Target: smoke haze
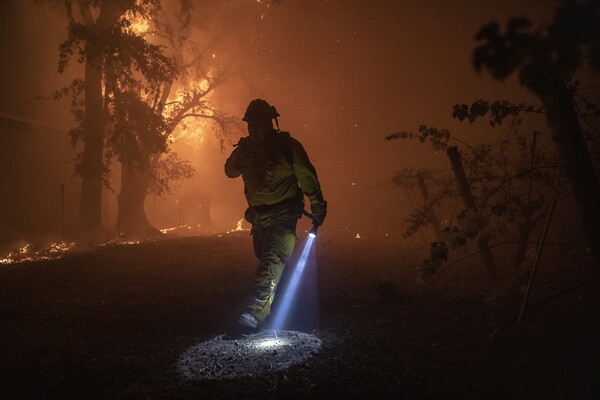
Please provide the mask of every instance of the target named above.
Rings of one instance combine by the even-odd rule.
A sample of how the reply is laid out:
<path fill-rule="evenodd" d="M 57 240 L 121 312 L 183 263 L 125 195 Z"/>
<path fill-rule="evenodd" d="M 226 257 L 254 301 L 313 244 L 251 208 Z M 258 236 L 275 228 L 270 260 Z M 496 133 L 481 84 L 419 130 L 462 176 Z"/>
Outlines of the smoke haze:
<path fill-rule="evenodd" d="M 173 195 L 147 197 L 146 210 L 149 221 L 160 229 L 186 224 L 205 232 L 220 232 L 235 228 L 246 207 L 241 179 L 228 179 L 223 172 L 223 164 L 239 137 L 246 135 L 240 119 L 250 99 L 263 98 L 279 109 L 281 130 L 288 131 L 303 144 L 317 170 L 330 211 L 322 233 L 329 236 L 364 237 L 391 234 L 400 235 L 410 206 L 401 190 L 390 183 L 394 171 L 408 167 L 443 169 L 450 168 L 445 154 L 435 154 L 430 147 L 414 141 L 384 141 L 385 136 L 397 131 L 416 131 L 421 124 L 450 129 L 457 136 L 475 142 L 483 140 L 475 128 L 453 121 L 451 114 L 453 104 L 500 99 L 537 104 L 532 95 L 520 87 L 514 77 L 505 82 L 495 81 L 485 74 L 477 74 L 470 63 L 476 32 L 492 19 L 504 23 L 512 16 L 527 16 L 539 25 L 550 21 L 556 2 L 416 1 L 283 0 L 277 2 L 238 0 L 197 2 L 192 24 L 192 39 L 210 49 L 215 70 L 231 64 L 227 82 L 218 88 L 211 99 L 218 107 L 240 120 L 240 127 L 219 138 L 209 128 L 197 133 L 195 140 L 174 144 L 174 150 L 191 161 L 197 172 L 194 179 L 173 183 Z M 67 101 L 31 100 L 37 96 L 46 96 L 83 72 L 75 61 L 64 76 L 57 73 L 58 45 L 65 39 L 66 19 L 61 7 L 27 1 L 2 1 L 2 121 L 4 141 L 2 145 L 2 241 L 14 241 L 37 235 L 60 236 L 63 230 L 74 232 L 77 218 L 80 180 L 73 176 L 73 159 L 80 148 L 70 149 L 67 131 L 74 126 Z M 102 220 L 107 229 L 115 229 L 119 170 L 113 169 L 113 191 L 105 190 Z M 61 183 L 65 192 L 64 214 L 61 207 Z M 170 10 L 176 2 L 165 1 L 165 10 Z"/>

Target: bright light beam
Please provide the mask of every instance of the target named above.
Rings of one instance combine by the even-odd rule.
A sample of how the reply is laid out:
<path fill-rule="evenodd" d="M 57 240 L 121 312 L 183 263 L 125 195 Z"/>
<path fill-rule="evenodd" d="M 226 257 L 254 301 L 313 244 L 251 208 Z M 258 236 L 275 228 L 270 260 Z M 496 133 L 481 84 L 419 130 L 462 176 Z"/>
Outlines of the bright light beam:
<path fill-rule="evenodd" d="M 294 272 L 290 280 L 285 292 L 279 305 L 277 313 L 273 316 L 271 328 L 277 330 L 282 328 L 296 296 L 297 291 L 311 250 L 313 246 L 315 239 L 314 237 L 307 237 L 304 247 L 298 261 Z"/>
<path fill-rule="evenodd" d="M 282 338 L 267 338 L 254 342 L 254 344 L 255 348 L 261 350 L 269 350 L 281 347 L 285 345 L 289 344 L 289 340 L 286 340 Z"/>

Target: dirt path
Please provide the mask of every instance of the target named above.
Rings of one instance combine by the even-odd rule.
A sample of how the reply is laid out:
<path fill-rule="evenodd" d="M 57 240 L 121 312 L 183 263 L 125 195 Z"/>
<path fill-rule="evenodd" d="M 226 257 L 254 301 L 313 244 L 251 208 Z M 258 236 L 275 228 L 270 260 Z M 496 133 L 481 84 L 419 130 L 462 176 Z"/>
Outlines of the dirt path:
<path fill-rule="evenodd" d="M 492 338 L 490 334 L 515 315 L 515 302 L 492 303 L 474 289 L 450 290 L 418 282 L 418 257 L 391 244 L 321 242 L 318 247 L 318 286 L 304 287 L 300 308 L 296 308 L 289 329 L 310 333 L 322 340 L 321 351 L 306 361 L 282 371 L 230 380 L 187 380 L 178 371 L 177 362 L 186 349 L 222 334 L 235 339 L 246 333 L 234 324 L 248 293 L 255 265 L 248 236 L 174 239 L 136 245 L 104 247 L 90 253 L 73 255 L 60 260 L 4 266 L 0 267 L 0 399 L 72 399 L 345 398 L 544 398 L 600 399 L 600 305 L 597 284 L 560 298 L 530 315 L 523 327 L 512 326 Z M 448 285 L 476 285 L 476 281 L 465 280 Z M 319 297 L 309 295 L 311 288 Z"/>

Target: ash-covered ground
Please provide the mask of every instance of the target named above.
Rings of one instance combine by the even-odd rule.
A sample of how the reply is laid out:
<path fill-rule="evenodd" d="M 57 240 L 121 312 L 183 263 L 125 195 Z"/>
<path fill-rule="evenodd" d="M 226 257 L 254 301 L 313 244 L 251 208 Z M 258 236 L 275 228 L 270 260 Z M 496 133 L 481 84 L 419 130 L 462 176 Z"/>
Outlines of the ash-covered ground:
<path fill-rule="evenodd" d="M 489 287 L 475 257 L 442 271 L 437 277 L 421 282 L 419 266 L 426 251 L 405 249 L 406 243 L 396 239 L 339 241 L 320 237 L 316 247 L 317 279 L 302 288 L 279 344 L 267 343 L 265 352 L 256 352 L 255 343 L 270 338 L 270 331 L 255 332 L 242 329 L 235 324 L 249 293 L 256 266 L 250 240 L 246 233 L 238 236 L 184 238 L 125 245 L 116 244 L 77 252 L 60 259 L 0 265 L 0 399 L 155 399 L 303 398 L 459 398 L 596 399 L 600 397 L 600 306 L 597 273 L 580 265 L 572 253 L 547 249 L 532 291 L 531 311 L 519 327 L 512 320 L 518 315 L 521 287 L 509 292 Z M 550 297 L 581 282 L 593 282 L 544 301 Z"/>
<path fill-rule="evenodd" d="M 224 334 L 192 346 L 186 350 L 179 360 L 178 369 L 185 378 L 194 380 L 209 379 L 234 379 L 243 377 L 258 376 L 284 370 L 294 365 L 302 363 L 317 353 L 320 349 L 322 342 L 317 336 L 301 332 L 284 330 L 262 330 L 256 333 L 245 335 L 239 338 L 232 338 Z"/>

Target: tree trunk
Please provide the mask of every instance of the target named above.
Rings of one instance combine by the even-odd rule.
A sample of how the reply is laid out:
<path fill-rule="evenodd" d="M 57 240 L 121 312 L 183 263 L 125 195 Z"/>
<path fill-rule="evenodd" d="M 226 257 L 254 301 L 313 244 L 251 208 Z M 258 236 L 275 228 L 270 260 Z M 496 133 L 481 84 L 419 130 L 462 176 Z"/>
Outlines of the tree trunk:
<path fill-rule="evenodd" d="M 117 225 L 119 232 L 129 236 L 145 238 L 159 235 L 160 231 L 152 226 L 149 222 L 144 209 L 144 205 L 148 190 L 151 178 L 149 171 L 140 171 L 135 167 L 121 164 L 121 190 L 118 197 L 118 203 L 119 207 Z"/>
<path fill-rule="evenodd" d="M 84 130 L 84 146 L 82 162 L 82 188 L 80 210 L 80 229 L 84 235 L 96 237 L 102 231 L 101 216 L 102 183 L 103 165 L 104 133 L 105 123 L 102 92 L 102 71 L 100 63 L 92 59 L 85 63 L 85 114 L 83 126 Z"/>
<path fill-rule="evenodd" d="M 150 171 L 157 168 L 157 164 L 160 154 L 156 155 L 147 155 L 145 161 L 146 169 L 141 171 L 133 165 L 121 164 L 121 188 L 118 200 L 119 206 L 117 225 L 119 232 L 128 236 L 143 237 L 154 237 L 162 233 L 153 226 L 149 222 L 144 209 L 144 205 L 152 178 Z M 158 103 L 153 106 L 157 114 L 162 114 L 166 102 L 169 94 L 173 86 L 173 82 L 167 82 Z"/>
<path fill-rule="evenodd" d="M 566 166 L 566 175 L 570 182 L 573 190 L 576 203 L 591 250 L 596 264 L 600 264 L 600 184 L 595 172 L 593 163 L 581 130 L 572 99 L 566 84 L 563 79 L 551 79 L 542 89 L 535 91 L 540 97 L 546 110 L 550 127 L 559 152 Z"/>
<path fill-rule="evenodd" d="M 93 240 L 102 240 L 107 237 L 107 233 L 102 226 L 101 218 L 104 141 L 104 135 L 106 119 L 103 104 L 102 82 L 103 72 L 102 56 L 94 55 L 98 53 L 97 44 L 93 41 L 87 41 L 86 46 L 86 57 L 84 75 L 84 91 L 85 113 L 83 124 L 84 136 L 84 148 L 82 156 L 82 191 L 81 195 L 79 227 L 82 235 Z M 88 2 L 84 0 L 78 0 L 79 9 L 85 26 L 89 29 L 97 32 L 110 29 L 124 11 L 115 2 L 103 2 L 97 21 L 95 21 Z"/>

